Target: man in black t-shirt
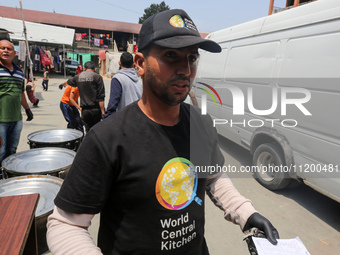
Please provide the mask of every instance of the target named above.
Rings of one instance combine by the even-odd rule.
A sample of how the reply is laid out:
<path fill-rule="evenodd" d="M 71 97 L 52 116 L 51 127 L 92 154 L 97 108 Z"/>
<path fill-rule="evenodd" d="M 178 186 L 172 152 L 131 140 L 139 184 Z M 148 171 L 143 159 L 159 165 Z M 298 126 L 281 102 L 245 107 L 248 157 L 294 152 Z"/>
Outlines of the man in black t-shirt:
<path fill-rule="evenodd" d="M 195 166 L 223 166 L 224 159 L 218 145 L 217 133 L 209 116 L 201 116 L 198 109 L 183 103 L 191 88 L 196 72 L 199 48 L 212 52 L 221 52 L 220 46 L 213 41 L 202 39 L 195 25 L 185 11 L 176 9 L 162 12 L 151 17 L 144 22 L 139 35 L 139 51 L 135 57 L 135 64 L 143 81 L 143 94 L 139 101 L 131 104 L 116 114 L 112 115 L 90 130 L 80 147 L 71 168 L 55 200 L 55 209 L 48 221 L 47 239 L 50 250 L 54 255 L 63 254 L 133 254 L 158 255 L 162 254 L 209 255 L 204 235 L 204 198 L 206 192 L 215 204 L 223 210 L 226 219 L 240 225 L 242 231 L 255 226 L 265 232 L 269 241 L 275 244 L 279 234 L 268 220 L 256 212 L 249 200 L 240 195 L 225 174 L 204 174 L 196 172 Z M 96 247 L 87 230 L 93 217 L 100 212 L 100 225 L 98 237 L 98 247 Z"/>
<path fill-rule="evenodd" d="M 86 131 L 87 132 L 96 124 L 101 121 L 102 117 L 105 113 L 104 104 L 105 93 L 105 89 L 103 79 L 99 74 L 95 73 L 95 63 L 91 61 L 87 61 L 84 66 L 85 71 L 71 78 L 67 81 L 59 85 L 60 90 L 65 86 L 69 85 L 73 87 L 78 87 L 79 89 L 80 102 L 81 112 L 82 119 L 84 123 Z"/>

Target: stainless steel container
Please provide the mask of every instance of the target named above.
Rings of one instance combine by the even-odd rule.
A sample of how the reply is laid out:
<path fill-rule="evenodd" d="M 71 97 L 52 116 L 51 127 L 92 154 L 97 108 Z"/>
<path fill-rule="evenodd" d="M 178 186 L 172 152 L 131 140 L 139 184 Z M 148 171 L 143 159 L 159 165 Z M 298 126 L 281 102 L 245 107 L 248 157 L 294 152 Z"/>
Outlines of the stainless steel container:
<path fill-rule="evenodd" d="M 28 142 L 30 149 L 36 148 L 49 147 L 57 147 L 70 149 L 75 151 L 79 148 L 81 141 L 83 137 L 83 133 L 80 131 L 72 129 L 50 129 L 46 130 L 42 130 L 38 131 L 32 133 L 27 136 Z"/>
<path fill-rule="evenodd" d="M 2 162 L 2 168 L 4 179 L 7 178 L 16 176 L 36 174 L 45 175 L 51 175 L 62 178 L 65 178 L 73 162 L 76 153 L 75 151 L 63 148 L 55 148 L 40 148 L 28 150 L 13 154 L 6 158 Z"/>
<path fill-rule="evenodd" d="M 20 195 L 36 193 L 40 194 L 39 200 L 35 214 L 37 235 L 38 249 L 38 253 L 41 254 L 48 250 L 46 239 L 46 235 L 47 227 L 46 229 L 47 220 L 48 216 L 52 213 L 54 206 L 54 200 L 61 187 L 63 180 L 57 177 L 45 175 L 29 175 L 23 176 L 14 177 L 0 181 L 0 197 Z"/>

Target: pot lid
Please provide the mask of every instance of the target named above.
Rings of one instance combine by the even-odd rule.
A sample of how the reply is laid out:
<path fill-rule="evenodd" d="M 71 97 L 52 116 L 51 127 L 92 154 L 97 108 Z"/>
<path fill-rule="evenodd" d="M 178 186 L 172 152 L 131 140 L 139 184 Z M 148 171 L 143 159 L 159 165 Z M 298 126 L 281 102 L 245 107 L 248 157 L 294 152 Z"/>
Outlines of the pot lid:
<path fill-rule="evenodd" d="M 37 217 L 41 216 L 53 210 L 54 206 L 54 200 L 61 187 L 63 180 L 59 178 L 51 176 L 31 175 L 26 175 L 28 176 L 23 176 L 6 179 L 0 181 L 0 197 L 1 197 L 39 193 L 40 195 L 35 215 Z"/>
<path fill-rule="evenodd" d="M 7 171 L 12 173 L 31 174 L 43 174 L 57 172 L 62 169 L 69 168 L 73 162 L 74 158 L 76 154 L 73 150 L 62 148 L 47 147 L 45 148 L 38 148 L 20 152 L 13 154 L 6 158 L 2 162 L 2 167 Z"/>
<path fill-rule="evenodd" d="M 73 141 L 79 139 L 84 135 L 81 131 L 72 129 L 49 129 L 47 130 L 43 130 L 37 131 L 32 133 L 27 136 L 28 140 L 32 142 L 43 143 L 56 143 Z"/>

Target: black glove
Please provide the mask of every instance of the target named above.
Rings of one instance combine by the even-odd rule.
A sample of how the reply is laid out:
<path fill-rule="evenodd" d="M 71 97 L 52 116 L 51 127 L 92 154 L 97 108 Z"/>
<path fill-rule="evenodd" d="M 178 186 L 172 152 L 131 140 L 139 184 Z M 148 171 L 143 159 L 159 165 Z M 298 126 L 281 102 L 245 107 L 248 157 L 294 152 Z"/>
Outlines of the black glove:
<path fill-rule="evenodd" d="M 33 114 L 30 109 L 25 109 L 27 117 L 26 121 L 31 121 L 33 118 Z"/>
<path fill-rule="evenodd" d="M 258 213 L 253 213 L 248 219 L 243 229 L 243 231 L 249 230 L 254 227 L 258 228 L 258 229 L 263 231 L 265 233 L 266 237 L 270 243 L 275 244 L 273 245 L 277 244 L 277 240 L 275 239 L 279 239 L 279 235 L 277 230 L 276 229 L 271 223 L 270 221 Z"/>
<path fill-rule="evenodd" d="M 60 90 L 62 90 L 64 86 L 62 85 L 64 84 L 60 84 L 59 87 Z"/>

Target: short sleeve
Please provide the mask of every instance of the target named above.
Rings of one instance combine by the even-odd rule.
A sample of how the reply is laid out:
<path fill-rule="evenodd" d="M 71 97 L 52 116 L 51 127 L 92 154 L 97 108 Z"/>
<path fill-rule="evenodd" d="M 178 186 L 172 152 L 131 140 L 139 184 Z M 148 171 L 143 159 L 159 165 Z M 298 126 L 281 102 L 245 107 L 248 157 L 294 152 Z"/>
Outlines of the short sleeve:
<path fill-rule="evenodd" d="M 68 212 L 75 213 L 95 214 L 101 211 L 108 197 L 112 182 L 113 174 L 112 167 L 106 153 L 97 137 L 95 133 L 90 131 L 85 138 L 78 150 L 69 172 L 55 200 L 55 205 Z"/>

